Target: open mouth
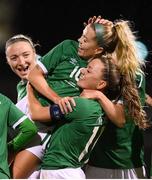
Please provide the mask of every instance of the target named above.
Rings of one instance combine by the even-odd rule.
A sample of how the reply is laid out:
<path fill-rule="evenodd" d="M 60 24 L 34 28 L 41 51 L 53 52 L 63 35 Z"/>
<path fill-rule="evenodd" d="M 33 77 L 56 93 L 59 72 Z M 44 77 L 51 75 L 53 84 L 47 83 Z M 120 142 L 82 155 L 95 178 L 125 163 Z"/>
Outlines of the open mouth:
<path fill-rule="evenodd" d="M 17 69 L 22 75 L 26 75 L 29 69 L 29 65 L 27 65 L 24 67 L 19 66 L 21 67 L 17 67 Z"/>
<path fill-rule="evenodd" d="M 84 75 L 81 73 L 79 77 L 80 80 L 83 80 L 84 79 Z"/>

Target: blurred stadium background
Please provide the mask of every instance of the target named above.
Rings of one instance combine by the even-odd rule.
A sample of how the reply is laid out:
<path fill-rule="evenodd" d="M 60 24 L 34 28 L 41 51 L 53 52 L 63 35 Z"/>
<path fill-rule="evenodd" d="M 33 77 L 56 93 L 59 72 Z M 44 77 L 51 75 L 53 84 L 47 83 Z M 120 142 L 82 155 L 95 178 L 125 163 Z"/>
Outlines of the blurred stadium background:
<path fill-rule="evenodd" d="M 151 54 L 152 50 L 152 25 L 151 21 L 152 5 L 152 0 L 128 0 L 124 1 L 120 0 L 112 1 L 104 0 L 84 1 L 80 0 L 72 1 L 58 1 L 54 2 L 49 0 L 41 1 L 43 0 L 0 0 L 0 92 L 6 95 L 16 102 L 16 85 L 19 79 L 16 76 L 10 69 L 6 62 L 5 53 L 5 43 L 8 38 L 18 33 L 22 33 L 31 37 L 35 43 L 39 43 L 41 46 L 37 50 L 39 54 L 43 55 L 51 49 L 55 45 L 63 40 L 68 38 L 73 39 L 77 39 L 81 35 L 83 27 L 83 22 L 87 20 L 90 16 L 97 15 L 101 15 L 105 18 L 112 20 L 123 18 L 131 21 L 134 25 L 134 29 L 138 35 L 139 41 L 143 42 L 146 47 L 148 51 L 148 55 L 146 57 L 146 75 L 147 83 L 146 87 L 148 93 L 152 95 L 152 58 Z"/>

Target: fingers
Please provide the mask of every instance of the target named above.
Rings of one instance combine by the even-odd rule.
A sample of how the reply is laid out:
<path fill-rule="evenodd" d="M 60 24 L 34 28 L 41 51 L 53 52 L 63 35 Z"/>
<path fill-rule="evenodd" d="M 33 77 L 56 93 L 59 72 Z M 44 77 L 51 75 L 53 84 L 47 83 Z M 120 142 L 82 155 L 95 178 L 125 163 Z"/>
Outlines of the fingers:
<path fill-rule="evenodd" d="M 96 16 L 91 17 L 89 18 L 87 24 L 85 21 L 83 24 L 84 26 L 88 26 L 87 25 L 95 22 L 96 18 Z"/>
<path fill-rule="evenodd" d="M 94 23 L 100 23 L 101 17 L 102 16 L 98 16 L 94 21 Z"/>
<path fill-rule="evenodd" d="M 66 97 L 62 98 L 60 101 L 59 99 L 58 105 L 59 105 L 61 110 L 63 114 L 68 114 L 68 113 L 73 111 L 73 107 L 77 106 L 76 105 L 76 104 L 73 98 L 71 97 Z"/>
<path fill-rule="evenodd" d="M 103 19 L 103 18 L 99 20 L 99 23 L 104 25 L 111 26 L 113 25 L 113 22 L 106 19 Z"/>
<path fill-rule="evenodd" d="M 84 21 L 84 26 L 88 26 L 86 25 L 92 23 L 97 23 L 102 24 L 108 26 L 113 26 L 113 22 L 103 18 L 99 15 L 100 16 L 94 16 L 89 18 L 87 23 L 85 22 Z"/>
<path fill-rule="evenodd" d="M 28 81 L 27 86 L 27 92 L 32 92 L 33 90 L 33 89 L 30 83 Z"/>

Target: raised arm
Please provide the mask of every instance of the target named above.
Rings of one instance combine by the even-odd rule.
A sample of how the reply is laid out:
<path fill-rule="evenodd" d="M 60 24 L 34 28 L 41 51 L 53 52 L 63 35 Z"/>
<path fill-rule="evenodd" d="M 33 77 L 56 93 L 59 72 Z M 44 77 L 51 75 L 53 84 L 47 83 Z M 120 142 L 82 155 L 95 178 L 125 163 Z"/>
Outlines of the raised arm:
<path fill-rule="evenodd" d="M 31 119 L 35 121 L 46 122 L 51 121 L 53 117 L 54 122 L 60 119 L 62 119 L 63 115 L 62 111 L 60 107 L 60 106 L 63 107 L 64 105 L 69 106 L 70 112 L 72 112 L 71 106 L 70 107 L 71 102 L 73 104 L 72 106 L 75 105 L 75 102 L 73 98 L 69 97 L 62 98 L 59 102 L 59 105 L 56 105 L 56 104 L 45 107 L 40 104 L 40 103 L 36 98 L 34 94 L 34 92 L 32 87 L 29 83 L 27 86 L 27 92 L 28 102 L 29 112 Z M 65 111 L 64 109 L 63 111 Z"/>
<path fill-rule="evenodd" d="M 39 65 L 36 65 L 31 71 L 28 76 L 28 79 L 29 81 L 36 90 L 44 96 L 46 97 L 54 103 L 59 105 L 62 112 L 67 114 L 67 113 L 72 111 L 72 107 L 75 106 L 75 103 L 72 97 L 66 97 L 63 99 L 62 97 L 58 96 L 58 94 L 50 88 L 45 78 L 45 75 L 43 71 Z M 35 120 L 35 117 L 36 113 L 34 113 L 34 109 L 32 108 L 33 109 L 33 113 L 31 114 Z M 37 103 L 37 107 L 38 106 L 38 102 L 37 101 L 36 105 Z M 33 98 L 34 100 L 34 95 Z M 35 101 L 36 103 L 36 100 Z M 36 112 L 36 109 L 35 110 Z"/>
<path fill-rule="evenodd" d="M 83 97 L 90 99 L 94 99 L 98 100 L 100 104 L 104 110 L 107 116 L 111 121 L 113 123 L 117 126 L 121 128 L 122 127 L 124 126 L 125 122 L 125 120 L 124 107 L 122 103 L 115 103 L 109 100 L 102 92 L 95 90 L 83 90 L 83 91 L 80 96 Z"/>
<path fill-rule="evenodd" d="M 57 103 L 60 98 L 60 96 L 56 95 L 58 94 L 54 92 L 49 86 L 44 76 L 45 76 L 43 71 L 39 65 L 36 65 L 30 72 L 28 76 L 28 79 L 29 81 L 37 91 L 46 97 L 50 100 L 55 103 Z"/>

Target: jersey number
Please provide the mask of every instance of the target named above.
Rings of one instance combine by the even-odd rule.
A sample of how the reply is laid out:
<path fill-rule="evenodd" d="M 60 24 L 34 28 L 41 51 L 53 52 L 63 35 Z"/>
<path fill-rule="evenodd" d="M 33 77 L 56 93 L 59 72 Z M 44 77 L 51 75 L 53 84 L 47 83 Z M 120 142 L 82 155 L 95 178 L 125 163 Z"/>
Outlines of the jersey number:
<path fill-rule="evenodd" d="M 79 77 L 81 69 L 82 69 L 84 68 L 79 68 L 79 66 L 75 66 L 74 70 L 71 72 L 70 77 L 71 78 L 73 78 L 74 77 L 77 82 L 79 79 Z"/>

